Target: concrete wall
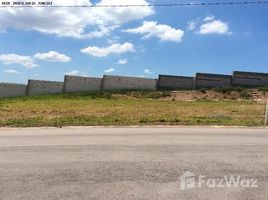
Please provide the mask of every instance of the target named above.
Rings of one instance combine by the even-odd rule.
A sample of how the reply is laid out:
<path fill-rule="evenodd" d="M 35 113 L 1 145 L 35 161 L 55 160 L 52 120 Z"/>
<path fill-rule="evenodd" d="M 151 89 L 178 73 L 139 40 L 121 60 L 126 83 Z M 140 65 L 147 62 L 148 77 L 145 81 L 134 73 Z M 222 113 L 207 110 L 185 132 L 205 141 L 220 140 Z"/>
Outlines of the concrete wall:
<path fill-rule="evenodd" d="M 137 89 L 144 90 L 156 90 L 157 81 L 156 79 L 140 78 L 132 77 L 116 76 L 104 75 L 103 77 L 102 88 L 106 90 L 122 90 L 126 89 L 131 90 Z"/>
<path fill-rule="evenodd" d="M 16 84 L 4 83 L 0 83 L 0 97 L 10 97 L 21 96 L 25 96 L 26 92 L 26 89 L 27 85 L 21 84 Z"/>
<path fill-rule="evenodd" d="M 63 90 L 63 82 L 50 81 L 32 80 L 28 80 L 27 93 L 27 95 L 33 95 L 48 94 L 52 94 L 61 93 Z"/>
<path fill-rule="evenodd" d="M 195 88 L 216 88 L 231 87 L 232 85 L 232 76 L 230 75 L 213 74 L 203 73 L 197 73 L 195 79 Z"/>
<path fill-rule="evenodd" d="M 181 89 L 206 88 L 229 87 L 234 86 L 257 87 L 265 86 L 268 87 L 268 73 L 260 73 L 250 72 L 234 71 L 233 76 L 229 75 L 197 73 L 195 78 L 191 77 L 163 75 L 159 75 L 159 80 L 153 79 L 132 77 L 104 75 L 103 78 L 82 77 L 76 76 L 65 76 L 65 81 L 63 82 L 50 81 L 32 80 L 28 80 L 28 86 L 21 84 L 0 83 L 0 97 L 24 96 L 25 95 L 54 94 L 63 92 L 74 92 L 98 90 L 104 89 L 107 90 L 136 90 L 134 89 L 144 90 L 169 89 Z"/>
<path fill-rule="evenodd" d="M 179 76 L 163 75 L 159 75 L 158 84 L 158 89 L 193 89 L 194 78 L 192 77 Z"/>
<path fill-rule="evenodd" d="M 232 81 L 234 86 L 240 86 L 251 87 L 258 86 L 256 87 L 263 86 L 268 86 L 268 73 L 262 73 L 248 72 L 234 71 L 233 74 L 233 79 Z"/>
<path fill-rule="evenodd" d="M 64 81 L 64 92 L 79 92 L 86 91 L 101 90 L 102 78 L 83 77 L 77 76 L 72 76 L 66 75 Z"/>

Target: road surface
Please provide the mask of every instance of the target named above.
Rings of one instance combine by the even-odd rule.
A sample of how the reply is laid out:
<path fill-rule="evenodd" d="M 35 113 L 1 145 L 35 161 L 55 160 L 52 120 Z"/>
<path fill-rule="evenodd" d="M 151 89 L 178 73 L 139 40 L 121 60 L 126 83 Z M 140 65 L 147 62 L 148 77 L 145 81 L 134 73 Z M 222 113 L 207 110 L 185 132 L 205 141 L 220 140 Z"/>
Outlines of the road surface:
<path fill-rule="evenodd" d="M 0 129 L 0 199 L 11 200 L 21 199 L 25 200 L 54 199 L 74 200 L 78 199 L 107 200 L 140 200 L 144 199 L 157 200 L 189 199 L 246 200 L 268 200 L 268 129 L 226 128 L 68 128 L 58 129 L 48 128 L 46 129 Z M 238 181 L 238 185 L 228 185 L 231 175 Z M 217 182 L 223 179 L 227 181 L 221 184 Z M 180 177 L 187 174 L 188 179 Z M 247 186 L 247 181 L 251 181 Z"/>

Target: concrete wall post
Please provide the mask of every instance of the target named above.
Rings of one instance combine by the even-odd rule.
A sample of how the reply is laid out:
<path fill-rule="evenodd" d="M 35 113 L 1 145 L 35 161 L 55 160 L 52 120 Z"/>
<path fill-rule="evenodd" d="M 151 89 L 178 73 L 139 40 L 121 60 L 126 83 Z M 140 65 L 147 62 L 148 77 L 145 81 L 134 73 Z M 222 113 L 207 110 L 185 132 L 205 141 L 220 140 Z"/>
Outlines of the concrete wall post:
<path fill-rule="evenodd" d="M 267 102 L 266 108 L 265 121 L 265 126 L 267 126 L 268 124 L 268 99 Z"/>

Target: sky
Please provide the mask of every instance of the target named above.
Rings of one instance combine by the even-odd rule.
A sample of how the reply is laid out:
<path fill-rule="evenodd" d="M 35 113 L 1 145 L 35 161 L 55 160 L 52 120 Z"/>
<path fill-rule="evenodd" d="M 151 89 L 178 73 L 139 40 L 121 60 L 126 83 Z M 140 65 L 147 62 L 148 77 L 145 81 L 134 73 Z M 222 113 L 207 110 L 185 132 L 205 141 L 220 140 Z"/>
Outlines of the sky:
<path fill-rule="evenodd" d="M 240 70 L 260 72 L 268 72 L 268 3 L 258 5 L 206 6 L 170 7 L 135 7 L 113 8 L 12 8 L 0 7 L 0 82 L 26 83 L 28 79 L 33 79 L 63 81 L 65 74 L 82 76 L 101 77 L 103 74 L 157 78 L 159 74 L 194 76 L 196 72 L 231 74 L 234 70 Z M 169 0 L 99 0 L 94 1 L 82 0 L 52 0 L 53 5 L 93 5 L 120 4 L 124 5 L 174 3 L 189 2 L 191 1 Z M 212 2 L 205 0 L 201 2 Z"/>

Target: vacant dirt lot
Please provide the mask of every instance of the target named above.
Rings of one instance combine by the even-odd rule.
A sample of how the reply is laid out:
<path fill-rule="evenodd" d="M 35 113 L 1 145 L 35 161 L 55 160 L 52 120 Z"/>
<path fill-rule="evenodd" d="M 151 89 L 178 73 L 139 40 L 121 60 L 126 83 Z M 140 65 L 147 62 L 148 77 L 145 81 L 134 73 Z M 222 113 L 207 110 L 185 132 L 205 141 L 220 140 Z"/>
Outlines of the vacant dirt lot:
<path fill-rule="evenodd" d="M 130 92 L 101 92 L 73 94 L 66 94 L 12 98 L 0 99 L 0 126 L 4 127 L 9 126 L 15 127 L 66 126 L 97 126 L 101 125 L 105 126 L 112 125 L 230 125 L 259 126 L 264 124 L 265 100 L 267 93 L 260 91 L 257 93 L 253 91 L 232 91 L 227 93 L 220 91 L 202 91 L 195 91 L 173 92 L 168 91 L 156 92 L 140 91 Z M 254 95 L 259 97 L 255 99 Z"/>

